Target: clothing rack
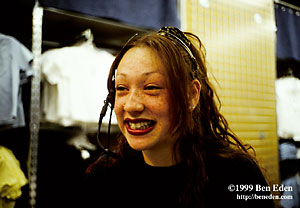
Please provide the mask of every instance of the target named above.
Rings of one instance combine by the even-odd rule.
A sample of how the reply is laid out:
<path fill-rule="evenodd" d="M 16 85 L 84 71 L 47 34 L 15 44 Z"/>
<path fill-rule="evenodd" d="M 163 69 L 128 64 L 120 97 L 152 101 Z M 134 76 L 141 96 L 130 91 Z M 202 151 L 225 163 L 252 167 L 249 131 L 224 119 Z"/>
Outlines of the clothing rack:
<path fill-rule="evenodd" d="M 280 0 L 275 0 L 273 1 L 277 4 L 281 4 L 279 5 L 285 6 L 289 8 L 293 9 L 299 12 L 300 12 L 300 7 L 298 6 L 296 6 L 290 3 Z"/>
<path fill-rule="evenodd" d="M 43 9 L 39 5 L 38 1 L 36 1 L 33 11 L 32 16 L 33 17 L 32 22 L 32 52 L 34 56 L 33 65 L 34 72 L 34 76 L 32 80 L 31 93 L 30 116 L 30 141 L 29 164 L 30 168 L 29 173 L 29 204 L 31 208 L 34 208 L 36 204 L 36 199 L 37 177 L 38 152 L 38 145 L 40 122 L 40 82 L 41 78 L 40 63 L 40 59 L 42 48 L 41 50 L 42 43 L 41 45 L 42 39 L 42 31 Z"/>

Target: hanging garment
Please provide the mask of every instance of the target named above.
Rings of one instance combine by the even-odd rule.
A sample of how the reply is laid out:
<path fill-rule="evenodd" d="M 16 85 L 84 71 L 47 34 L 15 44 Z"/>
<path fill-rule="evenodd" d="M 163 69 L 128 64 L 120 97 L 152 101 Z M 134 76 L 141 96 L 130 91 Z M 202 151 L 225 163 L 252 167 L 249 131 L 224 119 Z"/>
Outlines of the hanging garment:
<path fill-rule="evenodd" d="M 33 74 L 33 70 L 31 66 L 31 62 L 33 58 L 32 53 L 23 45 L 17 40 L 13 37 L 5 35 L 0 33 L 0 98 L 0 128 L 5 126 L 14 127 L 20 127 L 25 126 L 24 112 L 22 100 L 22 85 L 26 83 L 31 78 Z"/>
<path fill-rule="evenodd" d="M 42 108 L 43 113 L 42 114 L 45 121 L 59 124 L 65 126 L 92 124 L 97 124 L 99 119 L 100 112 L 108 93 L 107 88 L 107 79 L 110 67 L 114 59 L 113 55 L 106 51 L 95 47 L 93 44 L 86 42 L 79 46 L 72 46 L 49 50 L 42 54 L 41 61 L 41 67 L 43 79 Z M 104 123 L 108 123 L 108 114 L 103 121 Z M 112 123 L 116 123 L 116 119 L 114 114 Z"/>
<path fill-rule="evenodd" d="M 280 153 L 280 161 L 287 160 L 292 160 L 297 159 L 297 149 L 296 145 L 288 142 L 284 142 L 286 143 L 283 143 L 279 145 Z"/>
<path fill-rule="evenodd" d="M 46 6 L 53 7 L 70 11 L 73 11 L 89 15 L 98 17 L 102 17 L 112 19 L 136 26 L 148 28 L 158 29 L 162 27 L 167 25 L 179 27 L 180 25 L 180 20 L 178 12 L 177 4 L 177 0 L 150 0 L 104 0 L 99 1 L 89 0 L 82 1 L 72 0 L 65 1 L 57 0 L 41 0 L 42 4 Z"/>
<path fill-rule="evenodd" d="M 0 208 L 10 208 L 14 207 L 15 201 L 16 199 L 20 197 L 22 193 L 21 190 L 22 187 L 27 184 L 27 180 L 24 174 L 20 168 L 20 166 L 19 162 L 15 157 L 12 151 L 6 147 L 0 146 Z"/>
<path fill-rule="evenodd" d="M 293 77 L 282 77 L 275 81 L 276 98 L 277 122 L 277 133 L 279 137 L 284 138 L 292 138 L 296 141 L 300 141 L 300 127 L 299 129 L 300 121 L 300 79 Z"/>
<path fill-rule="evenodd" d="M 282 185 L 289 188 L 290 189 L 288 189 L 282 193 L 282 197 L 283 195 L 284 197 L 280 202 L 280 206 L 281 204 L 282 208 L 300 208 L 300 178 L 299 174 L 298 174 L 293 177 L 291 177 L 282 181 Z"/>
<path fill-rule="evenodd" d="M 275 8 L 276 30 L 276 39 L 277 37 L 276 46 L 276 57 L 279 59 L 293 59 L 299 61 L 300 61 L 300 38 L 299 34 L 300 30 L 300 19 L 297 11 L 282 5 L 276 4 L 276 0 L 275 3 Z"/>

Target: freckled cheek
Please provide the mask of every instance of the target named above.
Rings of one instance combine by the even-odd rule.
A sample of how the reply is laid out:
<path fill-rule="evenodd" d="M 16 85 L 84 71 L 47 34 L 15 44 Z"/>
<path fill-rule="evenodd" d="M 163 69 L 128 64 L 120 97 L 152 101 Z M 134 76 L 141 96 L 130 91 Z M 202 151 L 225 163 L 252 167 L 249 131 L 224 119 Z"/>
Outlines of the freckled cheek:
<path fill-rule="evenodd" d="M 153 99 L 148 101 L 146 106 L 150 111 L 158 116 L 162 116 L 166 118 L 169 116 L 169 102 L 167 100 L 163 99 L 159 100 L 161 99 L 155 100 L 157 99 Z"/>
<path fill-rule="evenodd" d="M 124 118 L 122 116 L 124 112 L 124 107 L 125 101 L 124 101 L 121 99 L 116 98 L 115 102 L 115 106 L 114 107 L 115 113 L 117 117 L 118 122 L 119 120 L 122 121 L 120 120 Z"/>
<path fill-rule="evenodd" d="M 146 108 L 156 117 L 160 119 L 169 119 L 170 115 L 170 111 L 169 102 L 165 97 L 163 98 L 159 98 L 157 99 L 153 98 L 147 99 L 146 104 Z"/>
<path fill-rule="evenodd" d="M 164 116 L 165 118 L 169 117 L 170 109 L 170 102 L 168 97 L 157 98 L 153 97 L 142 97 L 140 101 L 144 106 L 146 108 L 143 110 L 149 111 L 157 116 Z M 123 119 L 124 111 L 125 113 L 124 107 L 126 103 L 127 99 L 125 98 L 120 98 L 116 97 L 115 104 L 115 112 L 118 120 L 119 120 Z"/>

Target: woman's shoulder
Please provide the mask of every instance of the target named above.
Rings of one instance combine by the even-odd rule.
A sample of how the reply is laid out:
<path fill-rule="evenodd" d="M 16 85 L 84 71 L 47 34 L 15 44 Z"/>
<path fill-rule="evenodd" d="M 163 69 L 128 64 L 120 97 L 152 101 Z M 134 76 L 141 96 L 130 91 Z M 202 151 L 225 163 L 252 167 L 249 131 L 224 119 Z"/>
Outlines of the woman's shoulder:
<path fill-rule="evenodd" d="M 98 160 L 89 166 L 86 172 L 87 177 L 89 180 L 97 178 L 106 177 L 114 177 L 118 174 L 123 174 L 129 169 L 133 168 L 137 168 L 141 166 L 143 160 L 138 156 L 134 157 L 127 157 L 125 158 L 117 156 L 118 157 L 112 157 L 107 155 L 103 155 L 98 158 Z"/>
<path fill-rule="evenodd" d="M 273 199 L 269 199 L 260 200 L 261 198 L 270 196 L 270 191 L 263 192 L 256 189 L 257 185 L 261 187 L 269 187 L 269 186 L 261 169 L 257 163 L 252 157 L 245 155 L 236 156 L 234 157 L 213 157 L 208 160 L 209 165 L 207 165 L 208 183 L 208 201 L 213 204 L 221 202 L 225 204 L 230 204 L 234 207 L 252 207 L 257 206 L 270 207 L 274 207 Z M 216 197 L 220 200 L 214 201 L 215 197 Z"/>
<path fill-rule="evenodd" d="M 233 157 L 212 157 L 208 159 L 207 163 L 207 167 L 208 175 L 214 178 L 217 178 L 222 177 L 224 182 L 224 179 L 233 180 L 237 182 L 243 182 L 247 181 L 252 182 L 256 181 L 256 182 L 260 181 L 265 183 L 265 178 L 263 173 L 262 172 L 260 167 L 255 159 L 250 156 L 245 155 L 241 154 L 242 155 L 237 155 Z"/>

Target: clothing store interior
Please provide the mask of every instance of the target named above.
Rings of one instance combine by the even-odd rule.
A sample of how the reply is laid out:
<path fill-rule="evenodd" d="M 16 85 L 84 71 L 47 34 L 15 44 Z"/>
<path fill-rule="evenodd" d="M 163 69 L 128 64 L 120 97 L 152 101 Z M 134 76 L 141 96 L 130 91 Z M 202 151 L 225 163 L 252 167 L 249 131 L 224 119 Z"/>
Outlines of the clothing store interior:
<path fill-rule="evenodd" d="M 141 34 L 158 30 L 163 26 L 172 26 L 197 34 L 206 47 L 209 74 L 217 79 L 213 82 L 222 104 L 221 111 L 227 119 L 230 127 L 241 140 L 253 146 L 260 164 L 265 169 L 272 184 L 285 184 L 293 187 L 293 192 L 281 191 L 279 195 L 292 195 L 293 199 L 278 201 L 278 207 L 300 207 L 300 175 L 299 170 L 300 146 L 300 3 L 295 0 L 254 0 L 248 1 L 236 0 L 232 1 L 214 0 L 100 0 L 71 0 L 67 1 L 53 0 L 18 0 L 1 3 L 0 53 L 0 207 L 30 208 L 57 207 L 77 207 L 71 202 L 78 189 L 83 188 L 83 176 L 88 166 L 97 159 L 103 150 L 98 141 L 105 146 L 114 145 L 116 136 L 120 132 L 114 112 L 110 121 L 109 114 L 104 117 L 98 140 L 97 138 L 99 115 L 107 93 L 107 79 L 110 67 L 116 55 L 129 38 L 137 33 Z"/>

